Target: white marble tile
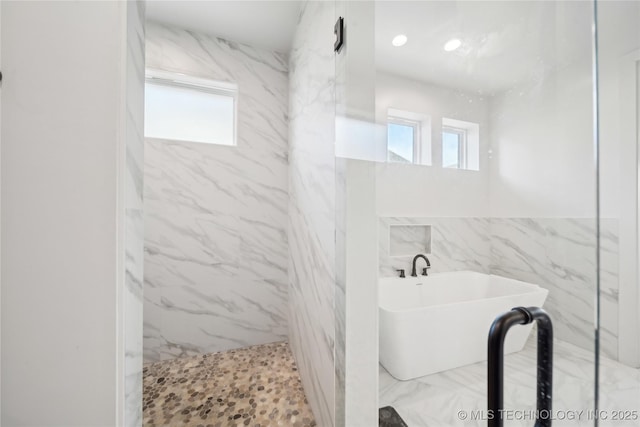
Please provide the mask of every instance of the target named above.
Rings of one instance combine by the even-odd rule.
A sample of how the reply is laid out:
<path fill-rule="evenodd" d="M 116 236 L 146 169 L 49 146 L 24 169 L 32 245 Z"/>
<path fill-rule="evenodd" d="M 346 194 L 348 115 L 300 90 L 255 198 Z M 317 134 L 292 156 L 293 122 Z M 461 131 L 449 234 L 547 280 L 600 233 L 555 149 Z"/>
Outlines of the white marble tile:
<path fill-rule="evenodd" d="M 123 297 L 123 308 L 125 329 L 124 334 L 124 348 L 125 352 L 124 371 L 125 379 L 124 383 L 125 391 L 125 425 L 130 426 L 139 426 L 142 422 L 142 376 L 143 354 L 143 277 L 144 255 L 143 247 L 144 243 L 143 230 L 144 225 L 142 210 L 138 209 L 127 209 L 125 220 L 126 224 L 125 239 L 125 289 Z"/>
<path fill-rule="evenodd" d="M 179 72 L 219 81 L 230 81 L 238 84 L 238 145 L 234 147 L 195 143 L 147 139 L 145 143 L 144 192 L 145 228 L 145 295 L 144 352 L 146 360 L 156 360 L 283 340 L 287 329 L 287 281 L 288 259 L 287 228 L 288 202 L 288 68 L 286 55 L 254 48 L 214 37 L 152 23 L 147 28 L 147 68 Z"/>
<path fill-rule="evenodd" d="M 389 246 L 389 254 L 394 257 L 403 256 L 414 256 L 417 254 L 426 254 L 431 253 L 431 225 L 390 225 L 389 230 L 390 239 Z"/>
<path fill-rule="evenodd" d="M 486 426 L 486 420 L 461 419 L 457 412 L 464 411 L 467 415 L 474 410 L 485 411 L 487 402 L 486 361 L 409 381 L 397 381 L 380 366 L 380 406 L 392 405 L 410 426 Z M 554 346 L 553 410 L 557 418 L 553 425 L 566 426 L 593 426 L 593 420 L 588 419 L 587 411 L 594 409 L 594 353 L 556 339 Z M 505 356 L 505 392 L 504 409 L 530 411 L 536 408 L 536 374 L 535 365 L 536 359 L 535 338 L 533 335 L 524 350 Z M 638 410 L 640 391 L 640 370 L 628 367 L 606 358 L 601 358 L 601 409 L 610 412 L 615 409 Z M 505 426 L 529 426 L 534 423 L 530 420 L 515 420 L 505 420 Z M 569 411 L 584 411 L 581 417 L 575 420 L 558 419 Z M 605 422 L 600 425 L 638 425 L 638 420 L 633 423 L 623 424 Z"/>
<path fill-rule="evenodd" d="M 593 339 L 596 281 L 596 234 L 595 219 L 547 218 L 543 219 L 527 218 L 491 218 L 492 273 L 537 284 L 549 290 L 545 307 L 556 323 L 556 337 L 584 348 L 592 348 Z M 601 220 L 601 299 L 603 310 L 600 335 L 603 354 L 617 359 L 617 315 L 618 255 L 617 220 Z"/>
<path fill-rule="evenodd" d="M 156 288 L 148 289 L 145 295 L 145 341 L 155 345 L 145 345 L 145 360 L 159 360 L 220 351 L 277 341 L 285 340 L 287 331 L 286 322 L 287 311 L 281 302 L 287 295 L 282 283 L 274 283 L 267 280 L 258 280 L 234 278 L 228 279 L 217 278 L 209 283 L 193 286 Z"/>
<path fill-rule="evenodd" d="M 289 226 L 288 231 L 289 255 L 289 335 L 292 351 L 298 364 L 306 394 L 319 426 L 334 426 L 335 402 L 334 340 L 335 332 L 334 302 L 336 289 L 335 245 L 336 232 L 335 209 L 335 149 L 334 145 L 335 111 L 334 78 L 335 72 L 332 33 L 326 29 L 333 29 L 335 4 L 330 2 L 306 2 L 303 6 L 297 27 L 290 56 L 289 147 L 290 174 L 289 183 Z"/>
<path fill-rule="evenodd" d="M 179 286 L 190 283 L 196 285 L 214 277 L 232 277 L 236 275 L 240 258 L 240 241 L 235 194 L 239 179 L 232 173 L 227 172 L 218 162 L 216 156 L 222 147 L 200 144 L 192 144 L 148 139 L 145 143 L 145 192 L 144 196 L 145 214 L 145 281 L 150 287 Z"/>
<path fill-rule="evenodd" d="M 379 231 L 379 249 L 380 253 L 379 262 L 380 275 L 384 277 L 397 275 L 396 269 L 404 269 L 407 274 L 411 271 L 411 263 L 413 256 L 426 251 L 418 251 L 408 256 L 390 256 L 390 250 L 392 243 L 390 239 L 390 227 L 404 225 L 425 225 L 430 227 L 430 252 L 426 252 L 431 264 L 430 272 L 442 272 L 468 270 L 489 273 L 490 253 L 489 219 L 483 218 L 430 218 L 408 217 L 381 217 Z M 423 241 L 423 233 L 416 227 L 416 232 L 420 233 L 416 237 Z M 409 236 L 404 235 L 404 241 L 409 240 Z"/>
<path fill-rule="evenodd" d="M 141 1 L 127 2 L 126 13 L 127 31 L 126 82 L 126 145 L 125 204 L 125 289 L 123 293 L 124 333 L 124 349 L 125 353 L 124 364 L 124 425 L 133 427 L 142 425 L 143 306 L 144 228 L 143 211 L 143 181 L 144 143 L 142 134 L 144 109 L 144 71 L 145 3 Z"/>
<path fill-rule="evenodd" d="M 489 220 L 485 218 L 436 218 L 432 226 L 432 272 L 468 270 L 482 272 L 488 272 L 487 268 L 489 256 L 490 240 L 488 236 Z"/>

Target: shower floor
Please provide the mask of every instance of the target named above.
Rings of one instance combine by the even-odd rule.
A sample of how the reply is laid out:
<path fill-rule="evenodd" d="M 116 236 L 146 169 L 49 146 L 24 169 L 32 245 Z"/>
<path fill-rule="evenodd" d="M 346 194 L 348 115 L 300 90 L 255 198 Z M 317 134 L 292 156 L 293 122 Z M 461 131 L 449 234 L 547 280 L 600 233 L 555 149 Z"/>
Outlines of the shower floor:
<path fill-rule="evenodd" d="M 407 381 L 396 380 L 383 367 L 379 367 L 379 386 L 380 406 L 392 405 L 410 427 L 487 426 L 487 419 L 472 419 L 486 409 L 486 381 L 487 363 L 483 362 Z M 594 426 L 593 412 L 594 386 L 594 353 L 555 339 L 554 346 L 553 399 L 552 417 L 554 426 Z M 640 426 L 640 371 L 601 356 L 600 387 L 600 410 L 605 419 L 601 418 L 599 426 Z M 523 351 L 505 356 L 504 426 L 532 426 L 534 422 L 536 399 L 536 346 L 534 333 Z"/>
<path fill-rule="evenodd" d="M 185 358 L 180 358 L 145 364 L 143 371 L 143 417 L 145 426 L 201 426 L 206 427 L 249 426 L 253 427 L 282 426 L 310 427 L 316 425 L 305 396 L 297 369 L 288 343 L 281 342 Z"/>

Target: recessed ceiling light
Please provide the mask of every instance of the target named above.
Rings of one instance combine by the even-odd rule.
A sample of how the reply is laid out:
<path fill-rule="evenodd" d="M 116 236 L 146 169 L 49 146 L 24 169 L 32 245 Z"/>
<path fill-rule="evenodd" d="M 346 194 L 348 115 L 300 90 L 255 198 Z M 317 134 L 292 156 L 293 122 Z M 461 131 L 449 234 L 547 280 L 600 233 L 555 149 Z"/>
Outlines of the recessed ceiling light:
<path fill-rule="evenodd" d="M 455 38 L 446 42 L 444 46 L 444 50 L 448 52 L 454 51 L 455 50 L 462 46 L 462 41 L 459 39 Z"/>
<path fill-rule="evenodd" d="M 402 46 L 407 43 L 408 38 L 407 37 L 406 35 L 401 34 L 396 36 L 395 36 L 392 41 L 392 45 L 398 47 Z"/>

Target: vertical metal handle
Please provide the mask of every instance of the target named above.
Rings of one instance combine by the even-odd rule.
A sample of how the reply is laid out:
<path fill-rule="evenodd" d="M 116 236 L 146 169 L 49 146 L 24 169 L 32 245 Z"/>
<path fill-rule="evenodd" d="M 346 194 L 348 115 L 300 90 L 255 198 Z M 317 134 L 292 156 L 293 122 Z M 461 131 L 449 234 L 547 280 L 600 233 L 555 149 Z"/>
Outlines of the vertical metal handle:
<path fill-rule="evenodd" d="M 517 307 L 497 317 L 491 326 L 488 339 L 488 427 L 503 427 L 504 375 L 504 340 L 509 329 L 516 324 L 526 325 L 536 321 L 538 327 L 537 360 L 537 407 L 535 427 L 551 427 L 553 351 L 553 329 L 551 319 L 545 311 L 538 307 Z"/>

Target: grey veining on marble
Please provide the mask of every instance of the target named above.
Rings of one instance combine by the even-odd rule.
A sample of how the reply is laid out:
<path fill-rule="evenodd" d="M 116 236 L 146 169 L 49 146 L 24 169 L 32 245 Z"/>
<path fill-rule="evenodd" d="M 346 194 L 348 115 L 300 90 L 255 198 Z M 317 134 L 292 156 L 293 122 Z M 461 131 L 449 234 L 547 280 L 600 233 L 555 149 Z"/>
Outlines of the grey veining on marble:
<path fill-rule="evenodd" d="M 538 284 L 550 291 L 544 306 L 554 320 L 556 335 L 563 340 L 587 349 L 593 347 L 594 333 L 594 319 L 596 284 L 596 223 L 594 219 L 550 218 L 537 219 L 531 218 L 491 218 L 491 229 L 492 273 Z M 602 353 L 617 360 L 617 329 L 618 249 L 618 220 L 602 219 L 600 223 L 601 263 L 601 290 L 602 316 L 600 334 Z"/>
<path fill-rule="evenodd" d="M 152 23 L 147 27 L 147 67 L 183 73 L 213 80 L 238 83 L 238 145 L 233 147 L 207 144 L 149 139 L 145 140 L 144 191 L 145 226 L 145 291 L 144 354 L 147 361 L 214 352 L 287 339 L 287 276 L 288 272 L 287 231 L 288 187 L 288 68 L 286 55 L 255 48 L 210 36 Z"/>
<path fill-rule="evenodd" d="M 298 365 L 304 389 L 319 426 L 329 427 L 335 424 L 335 378 L 334 353 L 335 319 L 334 308 L 336 280 L 335 159 L 334 137 L 335 127 L 334 58 L 331 28 L 335 19 L 335 3 L 310 1 L 302 6 L 290 56 L 290 103 L 289 152 L 290 166 L 289 193 L 290 197 L 288 238 L 289 244 L 289 337 L 291 348 Z"/>
<path fill-rule="evenodd" d="M 411 270 L 411 257 L 394 257 L 389 255 L 390 241 L 390 227 L 394 225 L 420 224 L 431 226 L 431 252 L 428 256 L 432 265 L 431 272 L 470 270 L 494 274 L 538 284 L 550 291 L 544 306 L 554 320 L 556 337 L 589 350 L 593 346 L 596 281 L 596 224 L 594 219 L 555 218 L 419 218 L 381 217 L 380 221 L 379 238 L 380 276 L 396 276 L 396 269 Z M 618 221 L 611 219 L 602 219 L 600 223 L 601 301 L 601 324 L 600 335 L 602 353 L 617 360 L 618 345 Z M 423 233 L 416 227 L 414 239 L 424 240 Z"/>
<path fill-rule="evenodd" d="M 426 253 L 431 263 L 430 273 L 467 270 L 489 273 L 490 257 L 489 218 L 432 218 L 410 217 L 381 217 L 379 224 L 379 267 L 381 276 L 390 276 L 397 275 L 396 269 L 404 269 L 408 273 L 411 268 L 411 262 L 414 254 L 426 252 L 418 251 L 412 255 L 398 256 L 392 256 L 390 250 L 392 246 L 390 228 L 404 226 L 405 233 L 403 237 L 404 242 L 411 240 L 412 233 L 415 239 L 421 242 L 425 239 L 423 229 L 419 227 L 406 227 L 413 225 L 430 226 L 431 250 Z M 416 249 L 420 245 L 413 245 Z"/>
<path fill-rule="evenodd" d="M 417 254 L 431 253 L 431 226 L 415 224 L 409 225 L 391 225 L 389 228 L 389 253 L 391 257 L 406 256 L 413 256 Z"/>
<path fill-rule="evenodd" d="M 131 427 L 142 425 L 142 376 L 143 354 L 143 286 L 144 248 L 143 191 L 144 142 L 142 132 L 144 128 L 144 109 L 145 5 L 144 1 L 134 1 L 126 3 L 126 73 L 127 81 L 125 117 L 125 162 L 126 166 L 125 185 L 125 239 L 124 243 L 125 255 L 125 288 L 123 293 L 124 311 L 124 399 L 124 424 Z"/>
<path fill-rule="evenodd" d="M 486 411 L 486 396 L 487 391 L 486 374 L 487 366 L 486 361 L 409 381 L 397 381 L 380 366 L 380 406 L 392 405 L 411 427 L 430 426 L 486 426 L 486 420 L 459 417 L 459 410 L 468 415 L 473 411 Z M 589 419 L 588 412 L 594 409 L 594 356 L 593 352 L 556 339 L 554 345 L 553 413 L 556 418 L 552 425 L 561 426 L 594 426 L 593 418 Z M 523 351 L 507 355 L 505 359 L 505 392 L 504 409 L 512 411 L 534 411 L 536 404 L 536 349 L 535 338 L 533 334 Z M 638 411 L 640 399 L 640 370 L 628 367 L 603 356 L 600 360 L 601 373 L 600 380 L 600 409 L 610 414 L 617 410 Z M 609 419 L 599 423 L 608 426 L 638 426 L 638 420 L 618 421 Z M 506 426 L 530 426 L 534 423 L 529 419 L 504 420 Z M 574 420 L 559 418 L 571 411 L 577 416 Z M 576 411 L 584 411 L 580 417 Z"/>

